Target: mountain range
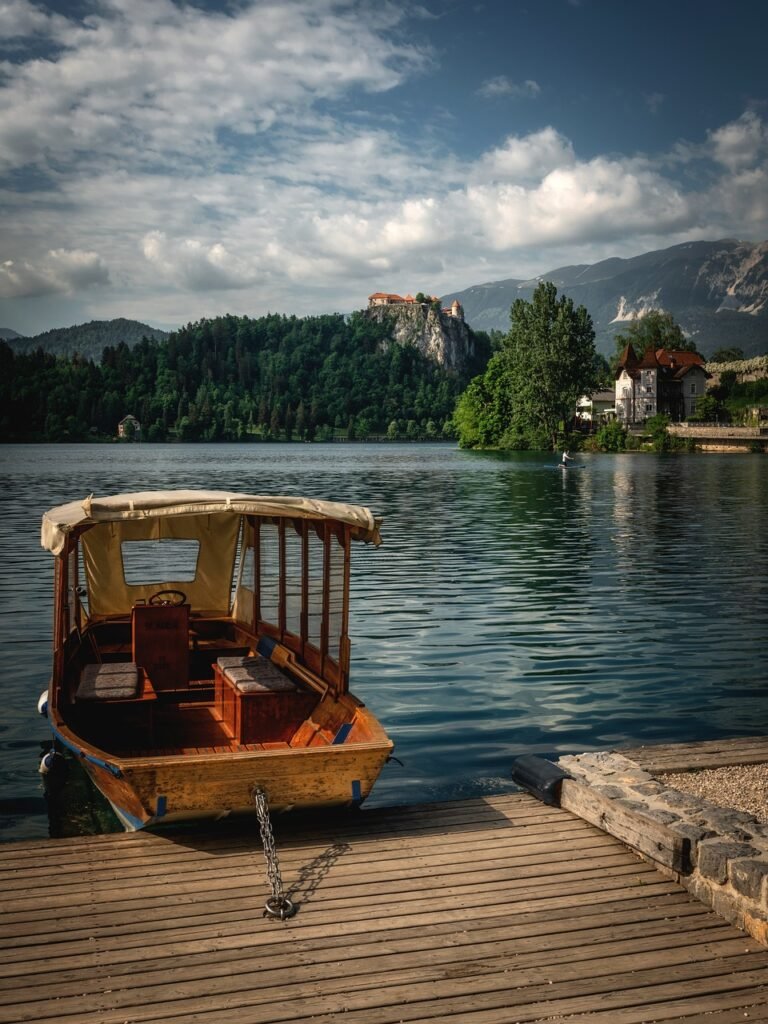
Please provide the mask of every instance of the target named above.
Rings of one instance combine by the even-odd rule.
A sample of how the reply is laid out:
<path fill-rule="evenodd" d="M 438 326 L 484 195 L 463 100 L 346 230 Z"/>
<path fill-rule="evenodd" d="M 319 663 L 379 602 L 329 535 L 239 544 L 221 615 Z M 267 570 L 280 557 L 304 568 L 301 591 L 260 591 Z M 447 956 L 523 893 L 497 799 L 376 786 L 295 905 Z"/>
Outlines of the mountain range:
<path fill-rule="evenodd" d="M 614 354 L 614 338 L 632 318 L 654 309 L 669 312 L 706 357 L 725 347 L 740 347 L 747 358 L 768 353 L 768 241 L 753 243 L 728 239 L 685 243 L 627 259 L 611 258 L 597 263 L 561 267 L 529 280 L 510 279 L 481 284 L 443 296 L 441 302 L 446 305 L 457 298 L 464 308 L 465 317 L 474 330 L 509 330 L 510 305 L 518 298 L 529 300 L 540 281 L 550 281 L 576 304 L 585 306 L 594 321 L 597 349 L 606 355 Z"/>

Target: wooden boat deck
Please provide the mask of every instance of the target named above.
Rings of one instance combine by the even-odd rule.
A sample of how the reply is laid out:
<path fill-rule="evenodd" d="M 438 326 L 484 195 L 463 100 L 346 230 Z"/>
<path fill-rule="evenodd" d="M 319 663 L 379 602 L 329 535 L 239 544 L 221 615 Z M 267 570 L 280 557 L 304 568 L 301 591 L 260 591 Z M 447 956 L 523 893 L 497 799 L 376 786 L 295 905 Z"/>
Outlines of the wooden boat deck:
<path fill-rule="evenodd" d="M 726 767 L 768 763 L 768 736 L 754 736 L 732 739 L 642 746 L 616 751 L 634 761 L 651 774 L 666 773 L 679 773 Z"/>
<path fill-rule="evenodd" d="M 290 744 L 284 741 L 242 743 L 234 739 L 223 723 L 221 716 L 213 701 L 161 702 L 153 710 L 153 731 L 148 730 L 144 722 L 116 722 L 112 725 L 100 723 L 94 728 L 82 723 L 79 727 L 79 734 L 118 757 L 141 757 L 149 753 L 164 756 L 207 753 L 230 753 L 287 748 Z M 314 737 L 316 743 L 328 742 L 319 732 Z M 162 746 L 157 740 L 162 735 Z"/>
<path fill-rule="evenodd" d="M 267 890 L 256 824 L 164 835 L 143 833 L 18 843 L 0 847 L 0 875 L 4 896 L 0 962 L 0 1022 L 49 1021 L 58 1024 L 251 1024 L 284 1021 L 299 1022 L 503 1024 L 518 1021 L 558 1024 L 636 1024 L 655 1021 L 718 1024 L 768 1019 L 768 951 L 728 925 L 614 839 L 567 812 L 545 806 L 524 793 L 442 804 L 368 811 L 346 816 L 278 820 L 278 844 L 284 879 L 300 911 L 285 924 L 261 917 Z"/>

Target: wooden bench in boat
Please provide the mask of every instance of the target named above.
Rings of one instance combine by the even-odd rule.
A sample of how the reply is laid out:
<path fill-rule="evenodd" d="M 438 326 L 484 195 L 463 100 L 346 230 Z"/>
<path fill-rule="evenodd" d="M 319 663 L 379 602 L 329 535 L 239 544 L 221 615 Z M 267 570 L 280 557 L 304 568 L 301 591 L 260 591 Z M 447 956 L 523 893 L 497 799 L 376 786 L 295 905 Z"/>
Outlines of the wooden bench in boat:
<path fill-rule="evenodd" d="M 215 700 L 223 724 L 235 741 L 241 744 L 272 742 L 289 742 L 318 702 L 318 694 L 302 687 L 263 656 L 257 655 L 250 657 L 220 657 L 214 666 Z"/>
<path fill-rule="evenodd" d="M 114 720 L 115 724 L 121 722 L 125 725 L 135 724 L 147 729 L 151 735 L 153 730 L 154 710 L 157 694 L 148 675 L 142 668 L 131 662 L 112 662 L 84 665 L 79 682 L 74 694 L 74 700 L 80 719 L 91 720 Z"/>

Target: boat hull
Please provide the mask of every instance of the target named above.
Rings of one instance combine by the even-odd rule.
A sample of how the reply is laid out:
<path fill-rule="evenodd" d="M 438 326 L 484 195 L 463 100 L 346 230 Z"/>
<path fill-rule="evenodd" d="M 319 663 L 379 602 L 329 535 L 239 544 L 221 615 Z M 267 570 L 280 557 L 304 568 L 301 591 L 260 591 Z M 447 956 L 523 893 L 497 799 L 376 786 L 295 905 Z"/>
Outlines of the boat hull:
<path fill-rule="evenodd" d="M 271 811 L 359 805 L 369 794 L 393 748 L 392 741 L 213 755 L 199 755 L 130 759 L 112 759 L 107 765 L 84 757 L 81 763 L 95 785 L 109 802 L 126 830 L 137 830 L 154 824 L 190 821 L 255 811 L 253 792 L 258 787 L 266 792 Z"/>

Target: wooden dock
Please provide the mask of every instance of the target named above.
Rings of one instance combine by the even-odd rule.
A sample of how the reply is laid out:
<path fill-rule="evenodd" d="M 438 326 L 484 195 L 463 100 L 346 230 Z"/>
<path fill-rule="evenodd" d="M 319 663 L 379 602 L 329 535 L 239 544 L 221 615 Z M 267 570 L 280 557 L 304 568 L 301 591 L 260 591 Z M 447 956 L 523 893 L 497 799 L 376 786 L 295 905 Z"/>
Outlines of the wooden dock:
<path fill-rule="evenodd" d="M 284 880 L 300 910 L 284 924 L 261 916 L 267 891 L 256 825 L 166 836 L 143 833 L 9 844 L 0 848 L 3 907 L 0 940 L 0 1021 L 69 1024 L 254 1024 L 258 1022 L 511 1024 L 516 1021 L 568 1024 L 637 1024 L 656 1021 L 716 1024 L 768 1020 L 768 951 L 724 922 L 616 840 L 565 811 L 547 807 L 524 793 L 442 804 L 371 811 L 317 822 L 279 820 L 277 838 Z"/>
<path fill-rule="evenodd" d="M 733 739 L 666 744 L 655 744 L 617 751 L 637 763 L 644 769 L 654 775 L 662 773 L 681 773 L 735 766 L 751 765 L 768 763 L 768 736 L 752 736 Z"/>

